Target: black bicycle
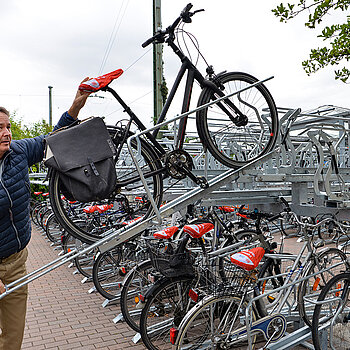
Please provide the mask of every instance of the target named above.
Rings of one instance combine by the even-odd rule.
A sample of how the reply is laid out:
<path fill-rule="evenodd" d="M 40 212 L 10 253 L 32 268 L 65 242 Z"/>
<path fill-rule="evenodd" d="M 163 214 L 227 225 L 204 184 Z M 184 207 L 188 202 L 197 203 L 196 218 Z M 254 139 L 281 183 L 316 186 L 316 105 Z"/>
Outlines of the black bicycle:
<path fill-rule="evenodd" d="M 163 123 L 181 82 L 187 71 L 181 114 L 189 112 L 192 92 L 194 83 L 198 83 L 201 90 L 197 106 L 206 106 L 196 112 L 196 131 L 201 142 L 217 161 L 230 168 L 238 168 L 257 159 L 272 149 L 275 144 L 279 129 L 278 116 L 274 101 L 269 91 L 257 78 L 242 72 L 223 72 L 216 74 L 212 66 L 207 65 L 205 77 L 201 74 L 192 61 L 184 54 L 177 39 L 180 34 L 186 33 L 182 26 L 191 22 L 194 15 L 203 10 L 191 11 L 192 4 L 188 4 L 174 23 L 164 30 L 159 30 L 141 46 L 145 47 L 150 44 L 166 43 L 180 59 L 182 64 L 156 125 Z M 180 180 L 188 177 L 201 187 L 207 187 L 207 180 L 203 177 L 195 176 L 193 172 L 193 163 L 192 156 L 184 150 L 184 144 L 190 140 L 187 133 L 189 131 L 188 114 L 180 120 L 177 135 L 171 148 L 160 143 L 156 136 L 162 131 L 160 127 L 151 132 L 147 132 L 138 139 L 132 138 L 131 145 L 133 150 L 134 162 L 128 154 L 127 141 L 133 134 L 132 130 L 146 131 L 146 127 L 119 95 L 109 84 L 100 90 L 110 92 L 120 104 L 128 115 L 128 119 L 108 128 L 116 149 L 116 157 L 117 181 L 114 193 L 105 202 L 113 203 L 115 195 L 124 194 L 126 213 L 132 212 L 134 217 L 148 218 L 154 211 L 149 199 L 144 190 L 145 184 L 141 180 L 137 167 L 141 170 L 155 204 L 159 207 L 162 202 L 164 177 Z M 53 170 L 50 179 L 50 195 L 53 209 L 62 227 L 84 242 L 91 243 L 101 238 L 100 235 L 79 228 L 67 213 L 67 206 L 61 195 L 59 173 Z M 142 191 L 142 203 L 135 201 Z M 218 99 L 215 104 L 206 105 Z M 203 57 L 197 47 L 199 55 Z"/>

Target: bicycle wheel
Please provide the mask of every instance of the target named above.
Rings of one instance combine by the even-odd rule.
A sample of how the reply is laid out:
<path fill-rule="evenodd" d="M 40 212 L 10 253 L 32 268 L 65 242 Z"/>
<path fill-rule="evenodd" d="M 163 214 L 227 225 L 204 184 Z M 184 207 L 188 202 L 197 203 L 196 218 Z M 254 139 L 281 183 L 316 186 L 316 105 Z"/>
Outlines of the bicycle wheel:
<path fill-rule="evenodd" d="M 240 241 L 246 241 L 246 244 L 249 245 L 254 244 L 254 242 L 258 243 L 259 240 L 258 235 L 256 230 L 250 229 L 242 229 L 235 232 L 236 238 Z"/>
<path fill-rule="evenodd" d="M 125 321 L 131 328 L 137 332 L 140 332 L 140 318 L 142 309 L 144 304 L 141 299 L 141 296 L 145 296 L 146 292 L 153 284 L 148 275 L 155 270 L 150 260 L 146 260 L 135 266 L 125 277 L 123 281 L 120 299 L 121 312 Z"/>
<path fill-rule="evenodd" d="M 95 248 L 86 253 L 82 254 L 81 254 L 75 258 L 74 257 L 74 262 L 75 266 L 80 274 L 85 277 L 90 278 L 92 277 L 92 273 L 94 261 L 94 257 L 96 253 L 97 253 Z M 82 249 L 83 245 L 80 240 L 76 239 L 75 246 L 75 247 L 79 249 L 79 248 Z"/>
<path fill-rule="evenodd" d="M 280 292 L 272 292 L 276 289 L 280 287 L 284 284 L 284 277 L 279 275 L 283 274 L 281 273 L 287 274 L 291 269 L 294 263 L 295 258 L 291 257 L 290 259 L 285 258 L 283 259 L 279 259 L 267 258 L 259 270 L 258 277 L 258 286 L 260 294 L 265 294 L 267 295 L 257 300 L 255 304 L 258 312 L 259 316 L 266 316 L 266 313 L 268 313 L 269 305 L 273 303 Z M 286 303 L 290 309 L 294 309 L 295 305 L 295 297 L 291 294 Z M 283 253 L 284 256 L 290 255 L 292 254 L 287 253 Z"/>
<path fill-rule="evenodd" d="M 123 145 L 119 158 L 115 159 L 117 175 L 116 194 L 107 199 L 100 202 L 85 203 L 84 207 L 92 206 L 98 204 L 112 204 L 115 209 L 111 208 L 111 214 L 105 211 L 104 215 L 113 215 L 113 220 L 108 221 L 112 224 L 115 223 L 118 225 L 123 221 L 139 217 L 146 218 L 153 214 L 153 209 L 146 194 L 142 183 L 125 145 Z M 82 228 L 74 224 L 76 217 L 70 210 L 70 206 L 65 199 L 61 190 L 61 183 L 58 171 L 53 170 L 50 177 L 49 185 L 50 197 L 52 208 L 61 226 L 68 232 L 85 243 L 92 244 L 101 238 L 101 233 L 111 227 L 105 226 L 103 227 L 91 225 Z M 159 207 L 162 200 L 163 186 L 160 161 L 156 158 L 150 146 L 145 142 L 141 140 L 141 149 L 138 148 L 135 140 L 132 145 L 138 164 L 141 168 L 145 177 L 156 205 Z M 118 141 L 120 128 L 107 127 L 117 148 L 119 147 Z M 82 214 L 83 207 L 80 211 Z"/>
<path fill-rule="evenodd" d="M 194 281 L 191 279 L 182 277 L 171 279 L 163 279 L 159 285 L 155 285 L 149 295 L 141 314 L 140 323 L 140 331 L 142 339 L 147 349 L 155 350 L 171 348 L 169 336 L 169 332 L 172 327 L 177 327 L 190 308 L 192 303 L 189 297 L 189 291 Z"/>
<path fill-rule="evenodd" d="M 37 220 L 37 214 L 40 209 L 44 206 L 44 203 L 42 202 L 38 202 L 34 207 L 31 212 L 31 218 L 33 223 L 37 226 L 39 226 L 39 222 Z"/>
<path fill-rule="evenodd" d="M 221 163 L 232 168 L 238 168 L 248 163 L 257 159 L 272 149 L 275 144 L 279 130 L 278 116 L 276 107 L 273 99 L 270 93 L 264 85 L 260 84 L 253 87 L 251 85 L 259 80 L 249 74 L 238 72 L 222 73 L 217 77 L 215 81 L 221 90 L 219 94 L 215 92 L 209 87 L 203 89 L 199 98 L 198 106 L 205 104 L 220 97 L 227 95 L 236 91 L 245 90 L 231 97 L 209 107 L 198 111 L 196 115 L 196 120 L 198 132 L 201 141 L 205 144 L 212 155 Z M 238 116 L 237 109 L 243 116 L 244 121 L 239 124 L 232 120 Z"/>
<path fill-rule="evenodd" d="M 35 222 L 37 226 L 40 230 L 40 227 L 42 230 L 41 221 L 42 217 L 44 213 L 47 209 L 47 208 L 46 204 L 43 204 L 36 212 L 35 218 Z"/>
<path fill-rule="evenodd" d="M 320 293 L 325 287 L 326 283 L 333 277 L 338 274 L 347 270 L 349 267 L 345 253 L 336 248 L 329 248 L 315 255 L 314 259 L 306 269 L 304 276 L 311 275 L 325 269 L 330 268 L 328 270 L 320 274 L 320 273 L 301 282 L 298 288 L 298 304 L 299 312 L 304 321 L 308 326 L 312 327 L 312 318 L 315 306 L 316 305 L 303 299 L 304 297 L 310 300 L 317 300 Z"/>
<path fill-rule="evenodd" d="M 43 212 L 40 216 L 40 221 L 39 223 L 41 227 L 44 231 L 46 230 L 46 226 L 48 218 L 52 213 L 52 210 L 50 208 L 46 208 L 45 212 L 44 210 Z"/>
<path fill-rule="evenodd" d="M 94 285 L 97 291 L 105 298 L 111 300 L 117 297 L 120 292 L 121 284 L 124 278 L 125 274 L 121 269 L 122 255 L 122 247 L 118 247 L 106 252 L 98 254 L 93 264 L 92 276 Z"/>
<path fill-rule="evenodd" d="M 338 226 L 334 224 L 334 216 L 324 214 L 324 215 L 317 217 L 316 215 L 315 221 L 319 220 L 319 221 L 323 220 L 327 218 L 327 216 L 331 219 L 323 225 L 318 228 L 318 234 L 319 238 L 324 240 L 327 242 L 336 242 L 338 237 L 339 237 L 343 234 L 342 233 Z"/>
<path fill-rule="evenodd" d="M 179 327 L 174 348 L 179 350 L 182 349 L 190 350 L 199 349 L 229 349 L 247 345 L 247 335 L 245 331 L 245 307 L 246 303 L 239 297 L 232 295 L 222 296 L 209 296 L 203 299 L 201 302 L 191 309 L 182 321 Z M 252 344 L 254 344 L 256 335 L 252 335 Z M 254 311 L 252 314 L 253 323 L 256 319 Z M 238 335 L 233 335 L 238 329 L 241 329 Z"/>
<path fill-rule="evenodd" d="M 46 235 L 49 240 L 54 243 L 60 242 L 62 234 L 62 230 L 54 214 L 52 213 L 51 213 L 47 220 L 45 227 L 45 229 Z"/>
<path fill-rule="evenodd" d="M 63 252 L 66 254 L 70 252 L 75 249 L 75 244 L 76 238 L 71 235 L 71 234 L 64 232 L 61 237 L 61 244 Z"/>
<path fill-rule="evenodd" d="M 296 222 L 294 216 L 287 213 L 283 220 L 281 220 L 280 224 L 281 232 L 287 237 L 292 237 L 297 236 L 301 234 L 302 230 L 301 226 Z"/>
<path fill-rule="evenodd" d="M 315 306 L 312 322 L 312 337 L 315 350 L 331 349 L 344 350 L 348 350 L 350 342 L 350 273 L 346 272 L 333 277 L 325 286 L 321 292 L 317 301 L 322 303 Z"/>

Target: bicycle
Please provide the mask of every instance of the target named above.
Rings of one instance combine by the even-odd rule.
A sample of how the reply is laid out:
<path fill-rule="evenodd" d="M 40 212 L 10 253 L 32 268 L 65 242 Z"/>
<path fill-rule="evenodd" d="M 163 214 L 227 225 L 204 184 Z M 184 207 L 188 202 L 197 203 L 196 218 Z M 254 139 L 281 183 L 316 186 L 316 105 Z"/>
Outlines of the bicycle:
<path fill-rule="evenodd" d="M 129 242 L 125 242 L 121 247 L 117 247 L 102 253 L 97 253 L 92 272 L 93 281 L 97 291 L 106 299 L 113 300 L 121 295 L 121 285 L 125 275 L 134 268 L 135 264 L 148 259 L 148 255 L 145 244 L 145 240 L 150 238 L 149 235 L 150 234 L 149 230 L 146 230 L 137 241 L 135 240 Z M 192 205 L 187 208 L 187 213 L 179 221 L 179 227 L 182 226 L 192 218 L 194 214 Z M 126 227 L 134 221 L 140 220 L 141 218 L 135 219 L 120 223 L 121 227 Z M 128 314 L 127 312 L 124 318 L 128 321 Z M 154 225 L 153 229 L 157 229 Z M 130 325 L 134 325 L 131 321 Z"/>
<path fill-rule="evenodd" d="M 314 225 L 298 221 L 297 217 L 294 213 L 295 219 L 303 228 L 305 241 L 294 261 L 293 266 L 284 273 L 274 276 L 274 278 L 284 277 L 283 285 L 256 296 L 261 280 L 271 278 L 256 279 L 242 290 L 240 295 L 215 293 L 204 298 L 188 312 L 178 327 L 173 330 L 173 343 L 176 349 L 196 349 L 201 346 L 205 346 L 209 348 L 227 348 L 241 344 L 248 344 L 249 349 L 251 349 L 258 334 L 262 334 L 265 340 L 265 347 L 271 342 L 279 340 L 285 333 L 287 325 L 287 320 L 290 310 L 294 310 L 295 306 L 284 309 L 290 301 L 290 297 L 297 283 L 300 291 L 306 290 L 299 286 L 303 284 L 315 286 L 305 295 L 299 294 L 298 304 L 302 303 L 304 310 L 309 307 L 307 303 L 312 304 L 326 284 L 331 276 L 349 268 L 345 253 L 334 249 L 318 253 L 311 247 L 311 237 L 307 229 L 316 229 L 326 223 L 322 221 Z M 273 293 L 278 293 L 271 303 L 262 303 L 263 299 Z M 310 317 L 308 313 L 303 313 L 303 317 L 306 322 Z M 252 279 L 257 273 L 250 272 L 247 278 Z M 267 254 L 274 259 L 278 259 L 278 254 Z M 302 257 L 306 249 L 308 251 L 306 257 Z M 288 255 L 286 259 L 292 259 Z"/>
<path fill-rule="evenodd" d="M 350 337 L 350 272 L 346 272 L 333 277 L 325 286 L 321 292 L 317 300 L 313 315 L 312 328 L 312 337 L 315 350 L 321 350 L 327 348 L 342 350 L 349 349 Z"/>
<path fill-rule="evenodd" d="M 218 284 L 225 289 L 225 285 L 231 285 L 232 280 L 236 278 L 237 271 L 227 257 L 234 252 L 248 246 L 255 246 L 261 240 L 269 249 L 273 249 L 265 238 L 263 232 L 259 231 L 258 233 L 250 231 L 246 232 L 245 239 L 229 239 L 229 237 L 235 237 L 235 233 L 230 232 L 226 224 L 217 215 L 214 210 L 209 210 L 209 219 L 216 219 L 211 221 L 224 226 L 224 231 L 219 236 L 214 229 L 212 245 L 205 246 L 202 239 L 205 228 L 199 227 L 192 232 L 188 225 L 183 228 L 186 234 L 181 240 L 173 255 L 167 258 L 160 255 L 161 262 L 157 264 L 158 258 L 155 258 L 155 266 L 164 271 L 164 278 L 159 279 L 145 294 L 140 319 L 140 333 L 143 341 L 148 349 L 155 350 L 166 348 L 169 344 L 169 330 L 178 326 L 192 305 L 207 295 Z M 189 239 L 196 241 L 201 248 L 197 254 L 192 256 L 193 262 L 184 262 L 174 271 L 168 272 L 169 259 L 177 259 L 177 256 L 184 256 L 186 261 L 186 251 L 193 251 L 186 245 Z M 217 244 L 215 238 L 224 238 L 223 244 Z M 198 232 L 196 238 L 192 237 L 194 232 Z M 150 268 L 145 263 L 145 269 Z"/>
<path fill-rule="evenodd" d="M 143 205 L 132 204 L 132 209 L 137 217 L 141 211 L 145 220 L 153 213 L 152 200 L 158 208 L 162 202 L 163 190 L 163 178 L 168 177 L 177 181 L 188 177 L 201 187 L 207 187 L 207 179 L 193 175 L 193 159 L 184 149 L 192 89 L 195 81 L 199 84 L 201 91 L 198 102 L 198 110 L 196 114 L 196 128 L 199 138 L 204 146 L 220 163 L 232 168 L 238 168 L 257 159 L 271 150 L 276 142 L 279 124 L 277 111 L 273 98 L 263 83 L 251 75 L 240 72 L 222 72 L 216 75 L 213 68 L 207 64 L 206 77 L 202 75 L 196 67 L 175 42 L 179 33 L 186 33 L 180 25 L 192 22 L 192 17 L 201 10 L 191 12 L 192 5 L 188 4 L 174 22 L 164 30 L 159 30 L 141 46 L 145 47 L 150 44 L 166 43 L 180 60 L 182 64 L 156 125 L 162 125 L 186 71 L 187 75 L 181 113 L 186 115 L 180 120 L 178 132 L 173 150 L 164 147 L 157 138 L 160 128 L 147 133 L 137 141 L 132 138 L 131 145 L 137 164 L 132 163 L 130 158 L 124 157 L 127 153 L 127 139 L 133 135 L 132 128 L 146 132 L 146 127 L 115 90 L 108 86 L 113 79 L 101 86 L 99 90 L 111 93 L 128 115 L 129 119 L 114 126 L 107 126 L 117 152 L 115 159 L 117 174 L 117 181 L 114 194 L 104 202 L 113 202 L 115 194 L 124 193 L 134 204 L 134 198 L 144 191 L 144 185 L 137 170 L 136 165 L 141 169 L 150 192 L 150 197 L 145 196 Z M 61 185 L 58 171 L 51 171 L 49 185 L 53 209 L 62 227 L 84 242 L 89 243 L 95 242 L 101 237 L 93 232 L 86 231 L 76 226 L 67 213 L 64 203 L 61 199 Z M 220 100 L 209 106 L 210 102 Z"/>

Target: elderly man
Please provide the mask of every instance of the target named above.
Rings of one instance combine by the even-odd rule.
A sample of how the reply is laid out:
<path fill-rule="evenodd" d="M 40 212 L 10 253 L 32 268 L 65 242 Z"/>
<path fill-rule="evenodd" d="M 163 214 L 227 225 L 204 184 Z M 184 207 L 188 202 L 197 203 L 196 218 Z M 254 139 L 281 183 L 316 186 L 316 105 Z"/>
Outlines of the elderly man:
<path fill-rule="evenodd" d="M 32 138 L 12 141 L 11 126 L 8 110 L 0 106 L 0 294 L 5 293 L 5 285 L 18 279 L 26 274 L 25 263 L 28 255 L 26 246 L 28 245 L 31 235 L 31 228 L 29 211 L 30 197 L 31 197 L 28 170 L 30 166 L 42 160 L 44 155 L 44 135 Z M 27 286 L 23 286 L 0 300 L 0 350 L 20 350 L 23 338 L 27 303 Z M 54 130 L 68 125 L 74 122 L 85 103 L 89 93 L 78 90 L 70 109 L 62 115 Z M 83 82 L 90 79 L 86 78 Z"/>

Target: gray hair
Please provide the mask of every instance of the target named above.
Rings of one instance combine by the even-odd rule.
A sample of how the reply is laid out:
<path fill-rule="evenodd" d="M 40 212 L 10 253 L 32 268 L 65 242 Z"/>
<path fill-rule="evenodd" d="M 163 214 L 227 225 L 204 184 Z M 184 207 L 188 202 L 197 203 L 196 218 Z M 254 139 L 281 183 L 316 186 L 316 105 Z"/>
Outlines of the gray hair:
<path fill-rule="evenodd" d="M 9 111 L 5 108 L 0 106 L 0 113 L 4 113 L 5 114 L 9 117 L 10 117 L 10 115 Z"/>

